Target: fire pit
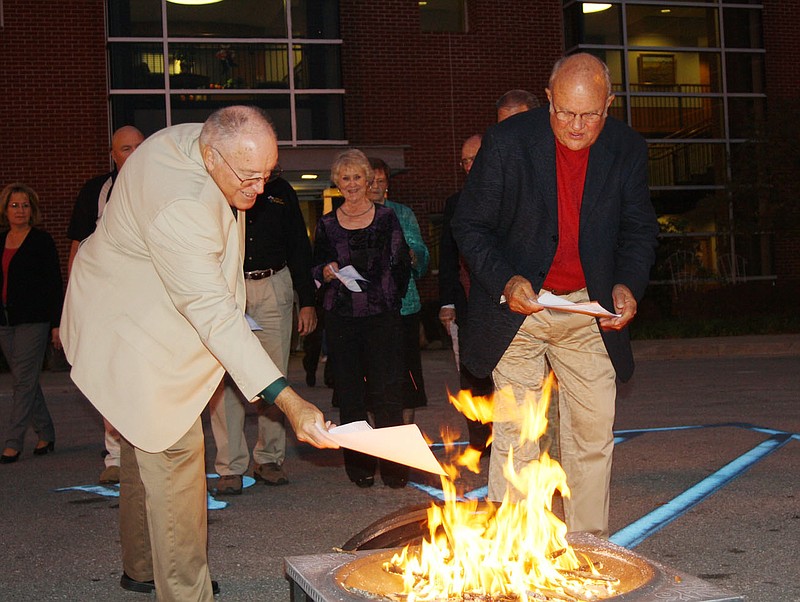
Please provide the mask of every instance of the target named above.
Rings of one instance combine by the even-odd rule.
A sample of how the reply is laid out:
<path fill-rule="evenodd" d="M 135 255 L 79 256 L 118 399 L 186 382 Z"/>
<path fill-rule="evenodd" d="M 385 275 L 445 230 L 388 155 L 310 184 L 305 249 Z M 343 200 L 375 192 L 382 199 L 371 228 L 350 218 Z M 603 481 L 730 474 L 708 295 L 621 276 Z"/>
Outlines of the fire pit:
<path fill-rule="evenodd" d="M 395 587 L 400 576 L 387 574 L 381 567 L 384 560 L 388 560 L 399 549 L 389 549 L 323 554 L 291 557 L 285 558 L 285 570 L 290 581 L 292 602 L 363 602 L 367 600 L 399 600 Z M 743 601 L 742 597 L 726 591 L 700 579 L 667 567 L 607 541 L 582 533 L 572 533 L 566 538 L 575 549 L 602 563 L 605 572 L 619 579 L 618 593 L 607 599 L 617 602 L 686 602 L 725 602 Z"/>

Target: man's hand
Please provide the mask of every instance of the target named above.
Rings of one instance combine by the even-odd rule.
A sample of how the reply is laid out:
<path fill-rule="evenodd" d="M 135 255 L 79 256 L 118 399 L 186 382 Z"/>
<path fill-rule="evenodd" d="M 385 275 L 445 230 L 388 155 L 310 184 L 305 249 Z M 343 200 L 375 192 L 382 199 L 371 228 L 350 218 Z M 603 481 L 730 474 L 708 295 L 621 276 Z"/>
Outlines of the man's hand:
<path fill-rule="evenodd" d="M 330 422 L 326 422 L 322 413 L 317 407 L 303 399 L 290 387 L 286 387 L 276 398 L 275 403 L 283 412 L 289 421 L 299 441 L 306 442 L 318 448 L 339 448 L 338 444 L 327 436 L 328 429 L 332 426 Z"/>
<path fill-rule="evenodd" d="M 534 292 L 531 284 L 527 279 L 518 275 L 514 275 L 507 283 L 504 288 L 503 294 L 510 310 L 516 313 L 527 315 L 541 311 L 545 308 L 537 303 L 538 295 Z"/>
<path fill-rule="evenodd" d="M 451 324 L 456 320 L 456 313 L 454 307 L 441 307 L 439 313 L 439 319 L 444 328 L 449 335 Z"/>
<path fill-rule="evenodd" d="M 309 334 L 315 330 L 317 322 L 317 319 L 315 307 L 311 306 L 301 307 L 298 313 L 298 331 L 299 335 L 304 336 Z"/>
<path fill-rule="evenodd" d="M 636 300 L 629 288 L 621 284 L 616 284 L 612 290 L 612 297 L 614 305 L 614 312 L 622 315 L 618 318 L 600 318 L 599 325 L 606 330 L 619 330 L 626 326 L 633 318 L 636 314 L 638 305 Z"/>

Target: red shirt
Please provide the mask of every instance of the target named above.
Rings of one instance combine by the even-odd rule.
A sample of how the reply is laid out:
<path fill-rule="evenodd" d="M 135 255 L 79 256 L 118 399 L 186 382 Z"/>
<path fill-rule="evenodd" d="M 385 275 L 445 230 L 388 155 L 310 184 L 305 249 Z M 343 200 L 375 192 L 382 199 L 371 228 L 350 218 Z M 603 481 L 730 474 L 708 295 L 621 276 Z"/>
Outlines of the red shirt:
<path fill-rule="evenodd" d="M 586 287 L 585 278 L 579 255 L 579 242 L 580 212 L 590 148 L 572 151 L 556 140 L 556 160 L 558 207 L 558 245 L 554 259 L 542 288 L 557 291 L 573 291 Z"/>
<path fill-rule="evenodd" d="M 2 270 L 3 274 L 2 291 L 2 301 L 4 305 L 7 301 L 8 271 L 11 261 L 18 249 L 19 248 L 4 248 L 2 256 Z"/>

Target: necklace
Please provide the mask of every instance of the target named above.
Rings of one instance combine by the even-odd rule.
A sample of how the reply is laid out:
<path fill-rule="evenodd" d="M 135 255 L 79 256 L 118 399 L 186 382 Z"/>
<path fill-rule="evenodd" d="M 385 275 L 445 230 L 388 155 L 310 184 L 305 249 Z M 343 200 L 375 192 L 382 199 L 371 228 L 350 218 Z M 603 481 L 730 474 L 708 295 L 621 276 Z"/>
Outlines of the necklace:
<path fill-rule="evenodd" d="M 359 217 L 366 214 L 367 213 L 372 209 L 374 205 L 370 201 L 370 204 L 368 208 L 361 212 L 356 214 L 351 214 L 347 212 L 342 208 L 344 207 L 339 207 L 339 210 L 346 216 L 352 218 Z"/>

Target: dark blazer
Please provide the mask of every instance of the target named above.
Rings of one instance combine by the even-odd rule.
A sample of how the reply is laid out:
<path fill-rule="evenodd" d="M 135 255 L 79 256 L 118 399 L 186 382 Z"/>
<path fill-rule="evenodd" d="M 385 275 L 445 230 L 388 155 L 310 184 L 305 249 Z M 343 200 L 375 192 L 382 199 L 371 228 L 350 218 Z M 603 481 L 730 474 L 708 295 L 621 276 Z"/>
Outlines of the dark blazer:
<path fill-rule="evenodd" d="M 0 312 L 0 324 L 13 326 L 26 323 L 49 322 L 53 328 L 59 326 L 63 300 L 63 284 L 56 246 L 51 236 L 43 230 L 32 228 L 10 262 L 8 274 L 4 274 L 0 263 L 0 284 L 4 279 L 8 280 L 7 293 L 8 297 L 4 312 Z M 0 233 L 0 249 L 4 249 L 8 230 Z M 5 321 L 8 314 L 8 325 Z"/>
<path fill-rule="evenodd" d="M 467 339 L 463 343 L 462 358 L 466 366 L 480 378 L 494 369 L 524 320 L 524 316 L 512 312 L 499 299 L 509 278 L 518 274 L 529 280 L 536 291 L 540 290 L 554 258 L 558 242 L 558 208 L 554 135 L 550 127 L 547 106 L 508 119 L 488 129 L 466 182 L 451 225 L 457 243 L 471 270 Z M 610 117 L 590 152 L 580 216 L 579 252 L 590 298 L 612 309 L 612 286 L 624 283 L 639 301 L 644 293 L 655 256 L 658 227 L 648 188 L 647 173 L 648 150 L 643 138 L 626 125 Z M 625 382 L 633 373 L 633 360 L 627 328 L 620 331 L 600 331 L 618 377 Z"/>

